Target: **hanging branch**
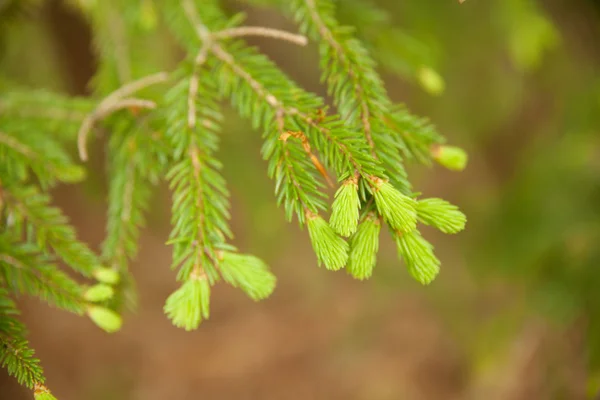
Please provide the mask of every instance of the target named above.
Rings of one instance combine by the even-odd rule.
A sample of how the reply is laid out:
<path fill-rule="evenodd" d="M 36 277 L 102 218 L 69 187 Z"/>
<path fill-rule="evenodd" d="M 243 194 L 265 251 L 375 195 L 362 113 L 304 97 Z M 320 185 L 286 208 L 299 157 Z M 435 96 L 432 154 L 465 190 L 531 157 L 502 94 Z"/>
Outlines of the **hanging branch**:
<path fill-rule="evenodd" d="M 424 224 L 450 234 L 463 230 L 467 219 L 453 204 L 437 198 L 420 198 L 413 193 L 403 164 L 409 159 L 426 163 L 435 160 L 451 169 L 464 169 L 467 155 L 459 148 L 442 145 L 442 138 L 431 125 L 391 102 L 366 46 L 337 21 L 333 0 L 294 0 L 280 4 L 292 11 L 303 32 L 299 34 L 261 26 L 240 26 L 240 17 L 229 18 L 220 8 L 220 0 L 185 0 L 166 2 L 144 2 L 142 13 L 139 2 L 106 1 L 79 5 L 90 21 L 100 62 L 93 83 L 99 102 L 42 91 L 11 90 L 0 94 L 0 332 L 0 364 L 21 383 L 32 389 L 37 400 L 56 400 L 44 384 L 43 373 L 27 341 L 12 296 L 27 294 L 41 299 L 53 306 L 83 315 L 109 334 L 121 329 L 122 319 L 118 312 L 134 290 L 128 265 L 137 255 L 139 235 L 152 199 L 152 185 L 164 178 L 172 194 L 170 246 L 173 250 L 172 267 L 180 286 L 165 299 L 164 312 L 175 326 L 193 331 L 209 316 L 213 286 L 224 282 L 243 291 L 253 300 L 265 299 L 275 290 L 276 278 L 264 261 L 231 245 L 229 194 L 219 158 L 219 135 L 223 120 L 221 101 L 228 100 L 235 111 L 263 134 L 261 153 L 274 184 L 277 205 L 282 205 L 288 222 L 296 217 L 301 228 L 306 226 L 318 265 L 334 272 L 343 269 L 357 279 L 367 279 L 375 272 L 381 227 L 387 225 L 410 275 L 423 284 L 430 284 L 440 271 L 440 262 L 418 229 Z M 69 149 L 76 146 L 81 160 L 88 160 L 87 143 L 90 132 L 100 123 L 111 132 L 107 148 L 108 214 L 101 258 L 79 239 L 62 210 L 52 205 L 48 190 L 59 184 L 83 181 L 86 171 L 72 160 Z M 310 39 L 318 43 L 324 79 L 337 111 L 327 108 L 325 99 L 302 88 L 265 55 L 245 42 L 248 37 L 270 38 L 305 47 Z M 164 17 L 171 32 L 186 51 L 186 57 L 172 71 L 153 74 L 131 81 L 141 71 L 160 69 L 144 49 L 154 43 L 158 15 Z M 146 98 L 138 92 L 159 83 L 168 86 Z M 331 204 L 327 203 L 327 186 L 338 186 Z M 83 285 L 65 272 L 88 279 Z"/>

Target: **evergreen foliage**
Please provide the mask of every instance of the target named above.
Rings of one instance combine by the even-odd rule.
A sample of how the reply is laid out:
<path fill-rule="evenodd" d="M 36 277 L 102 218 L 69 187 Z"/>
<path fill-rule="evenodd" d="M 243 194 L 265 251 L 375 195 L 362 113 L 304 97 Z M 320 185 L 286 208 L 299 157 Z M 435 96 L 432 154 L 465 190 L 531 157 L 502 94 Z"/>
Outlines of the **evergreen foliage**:
<path fill-rule="evenodd" d="M 430 123 L 391 101 L 376 67 L 376 59 L 387 68 L 397 68 L 399 58 L 381 58 L 382 37 L 374 36 L 373 26 L 387 20 L 386 29 L 393 29 L 384 13 L 368 2 L 350 0 L 353 11 L 345 15 L 362 27 L 357 31 L 339 22 L 335 2 L 327 0 L 268 1 L 291 15 L 305 36 L 267 28 L 243 26 L 244 15 L 227 16 L 217 0 L 145 1 L 77 1 L 70 3 L 89 20 L 99 61 L 91 98 L 71 98 L 56 93 L 28 90 L 12 85 L 0 95 L 0 363 L 23 384 L 35 390 L 35 399 L 53 399 L 45 385 L 41 367 L 29 348 L 13 297 L 30 294 L 64 310 L 86 315 L 105 332 L 120 330 L 123 305 L 134 306 L 132 280 L 127 267 L 138 251 L 138 239 L 156 182 L 166 180 L 172 193 L 172 231 L 168 242 L 173 248 L 172 267 L 181 286 L 166 299 L 164 310 L 175 326 L 191 331 L 210 315 L 211 287 L 222 281 L 245 292 L 253 301 L 269 297 L 277 280 L 260 258 L 240 253 L 231 244 L 229 194 L 217 154 L 225 101 L 263 135 L 262 155 L 274 184 L 276 198 L 288 218 L 306 227 L 319 264 L 334 272 L 345 267 L 352 276 L 360 280 L 370 278 L 376 263 L 381 225 L 387 224 L 410 274 L 423 285 L 431 282 L 440 270 L 432 246 L 417 232 L 418 221 L 450 234 L 464 229 L 465 217 L 456 207 L 440 199 L 417 199 L 405 169 L 406 161 L 430 164 L 434 159 L 451 169 L 463 169 L 467 158 L 461 150 L 441 145 L 443 140 Z M 70 151 L 77 146 L 81 160 L 87 161 L 89 144 L 98 128 L 107 131 L 108 201 L 106 236 L 99 255 L 82 243 L 61 211 L 53 206 L 48 190 L 61 183 L 70 184 L 84 180 L 85 168 L 75 161 Z M 323 98 L 300 87 L 264 54 L 244 41 L 244 36 L 261 35 L 290 42 L 290 46 L 305 45 L 309 39 L 318 44 L 323 78 L 338 112 L 330 112 Z M 157 34 L 168 29 L 187 54 L 171 72 L 159 72 L 142 43 L 144 35 Z M 338 185 L 328 224 L 328 187 Z M 61 263 L 87 282 L 79 281 L 61 269 Z M 430 86 L 441 86 L 429 70 Z"/>

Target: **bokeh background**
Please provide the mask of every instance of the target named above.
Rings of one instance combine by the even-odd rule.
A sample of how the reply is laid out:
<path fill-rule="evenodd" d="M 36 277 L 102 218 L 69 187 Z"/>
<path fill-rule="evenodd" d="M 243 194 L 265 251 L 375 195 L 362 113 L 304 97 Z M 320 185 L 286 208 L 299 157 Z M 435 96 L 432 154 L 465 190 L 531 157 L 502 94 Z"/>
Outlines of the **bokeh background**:
<path fill-rule="evenodd" d="M 443 197 L 460 206 L 470 219 L 465 233 L 450 237 L 426 231 L 443 263 L 441 276 L 427 288 L 412 281 L 396 257 L 393 243 L 385 236 L 374 277 L 365 283 L 318 268 L 306 233 L 286 222 L 277 207 L 260 153 L 260 133 L 247 130 L 248 123 L 227 111 L 221 155 L 233 194 L 233 225 L 237 247 L 266 259 L 280 280 L 272 298 L 256 304 L 234 289 L 220 284 L 213 293 L 211 318 L 192 334 L 173 327 L 161 311 L 166 298 L 176 286 L 169 248 L 164 245 L 169 233 L 169 194 L 164 184 L 158 188 L 142 238 L 139 258 L 132 266 L 139 292 L 138 312 L 128 315 L 122 332 L 106 335 L 88 320 L 49 308 L 32 299 L 20 299 L 32 344 L 43 362 L 50 387 L 61 400 L 314 399 L 416 400 L 445 399 L 592 399 L 600 387 L 600 217 L 600 1 L 589 0 L 468 0 L 460 6 L 455 0 L 381 0 L 376 2 L 389 12 L 394 40 L 376 40 L 376 46 L 398 56 L 383 60 L 382 70 L 393 100 L 404 102 L 416 113 L 429 117 L 451 142 L 469 150 L 470 166 L 460 174 L 437 167 L 409 166 L 415 188 L 428 196 Z M 89 29 L 84 19 L 59 0 L 46 1 L 24 13 L 7 17 L 12 1 L 0 0 L 0 72 L 23 85 L 85 95 L 96 65 Z M 103 159 L 105 136 L 94 141 L 90 178 L 84 185 L 60 188 L 54 195 L 85 241 L 96 249 L 103 239 L 107 192 Z M 306 88 L 322 94 L 315 47 L 299 48 L 269 40 L 252 40 Z M 231 0 L 230 8 L 247 10 L 249 23 L 293 30 L 294 26 L 278 13 Z M 31 395 L 0 370 L 0 400 L 28 399 Z M 148 50 L 170 65 L 181 56 L 169 41 L 148 40 Z M 445 91 L 423 84 L 421 65 L 433 69 L 444 78 Z M 378 29 L 362 33 L 378 39 Z M 350 8 L 342 17 L 353 22 Z"/>

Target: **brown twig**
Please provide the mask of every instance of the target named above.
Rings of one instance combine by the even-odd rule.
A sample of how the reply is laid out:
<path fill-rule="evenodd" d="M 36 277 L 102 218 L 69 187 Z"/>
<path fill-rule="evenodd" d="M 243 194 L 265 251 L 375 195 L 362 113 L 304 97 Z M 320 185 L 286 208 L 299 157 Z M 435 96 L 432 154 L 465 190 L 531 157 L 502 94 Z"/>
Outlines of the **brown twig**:
<path fill-rule="evenodd" d="M 227 29 L 214 33 L 212 37 L 219 38 L 229 38 L 249 36 L 258 36 L 267 37 L 290 42 L 301 46 L 305 46 L 308 44 L 308 40 L 305 36 L 271 28 L 263 27 L 246 26 L 244 27 L 240 27 Z"/>
<path fill-rule="evenodd" d="M 308 155 L 315 167 L 328 183 L 331 188 L 335 186 L 328 174 L 325 168 L 320 161 L 316 155 L 312 152 L 310 144 L 307 137 L 303 132 L 299 131 L 287 131 L 280 135 L 279 139 L 286 142 L 289 137 L 298 138 L 301 142 L 302 146 L 304 150 Z"/>
<path fill-rule="evenodd" d="M 156 74 L 150 75 L 122 86 L 113 92 L 98 104 L 95 110 L 86 117 L 82 123 L 78 133 L 78 149 L 81 160 L 86 161 L 88 158 L 86 147 L 87 137 L 96 122 L 106 117 L 112 113 L 118 110 L 131 107 L 152 109 L 156 107 L 155 103 L 148 100 L 129 98 L 125 98 L 144 88 L 155 84 L 167 81 L 169 77 L 164 71 Z"/>

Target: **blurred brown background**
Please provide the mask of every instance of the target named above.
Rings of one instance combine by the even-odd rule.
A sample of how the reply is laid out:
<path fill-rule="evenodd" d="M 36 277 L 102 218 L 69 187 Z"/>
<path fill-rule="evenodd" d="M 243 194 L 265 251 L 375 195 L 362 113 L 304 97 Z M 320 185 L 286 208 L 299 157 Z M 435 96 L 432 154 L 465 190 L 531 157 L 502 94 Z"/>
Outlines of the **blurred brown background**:
<path fill-rule="evenodd" d="M 594 349 L 600 337 L 592 322 L 599 316 L 598 268 L 600 153 L 600 24 L 599 2 L 588 0 L 467 0 L 462 6 L 451 0 L 379 1 L 392 15 L 394 24 L 428 48 L 425 58 L 445 79 L 446 91 L 437 97 L 422 90 L 413 71 L 384 71 L 391 96 L 419 114 L 429 116 L 451 143 L 466 147 L 472 160 L 464 173 L 452 173 L 437 167 L 410 166 L 416 190 L 457 203 L 470 218 L 466 233 L 450 237 L 426 231 L 444 265 L 440 277 L 426 289 L 413 282 L 397 259 L 392 242 L 385 236 L 374 278 L 362 283 L 318 268 L 306 234 L 283 220 L 282 210 L 277 210 L 260 152 L 260 134 L 246 131 L 246 123 L 229 111 L 223 137 L 222 157 L 233 194 L 233 223 L 237 246 L 267 260 L 278 277 L 278 287 L 271 299 L 256 304 L 234 289 L 221 285 L 213 293 L 211 318 L 191 334 L 173 327 L 161 311 L 164 301 L 176 286 L 169 248 L 164 245 L 169 233 L 169 196 L 166 186 L 159 187 L 142 239 L 139 259 L 132 265 L 140 296 L 138 313 L 127 315 L 123 331 L 113 335 L 104 334 L 88 320 L 45 307 L 34 300 L 20 300 L 32 343 L 45 368 L 48 384 L 60 400 L 315 399 L 421 400 L 437 399 L 585 399 L 595 391 Z M 18 74 L 26 84 L 84 94 L 95 67 L 88 27 L 79 16 L 56 0 L 28 16 L 25 25 L 5 31 L 3 69 Z M 71 218 L 82 239 L 97 248 L 104 235 L 106 185 L 103 174 L 103 139 L 97 140 L 91 162 L 92 178 L 84 187 L 65 187 L 56 193 L 57 201 Z M 268 40 L 252 40 L 308 89 L 321 93 L 315 48 L 299 49 Z M 231 2 L 234 8 L 247 8 L 250 24 L 294 30 L 294 26 L 276 13 Z M 0 369 L 0 399 L 15 400 L 31 397 Z"/>

